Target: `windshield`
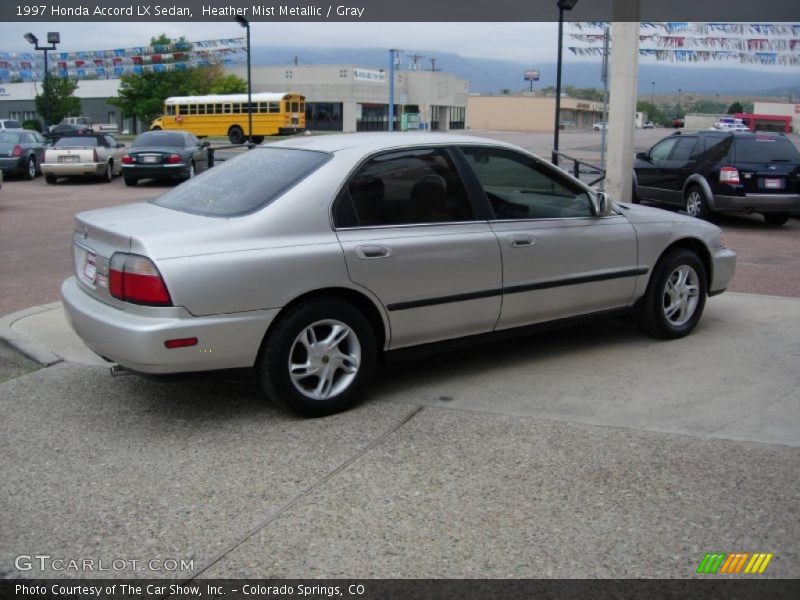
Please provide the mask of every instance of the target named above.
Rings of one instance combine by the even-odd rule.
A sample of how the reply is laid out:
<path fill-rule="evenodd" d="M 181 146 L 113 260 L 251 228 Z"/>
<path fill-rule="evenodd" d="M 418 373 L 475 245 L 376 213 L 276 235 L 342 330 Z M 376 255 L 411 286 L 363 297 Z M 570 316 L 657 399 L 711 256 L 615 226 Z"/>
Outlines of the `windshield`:
<path fill-rule="evenodd" d="M 98 145 L 97 138 L 86 136 L 81 137 L 63 137 L 55 142 L 54 147 L 94 147 Z"/>
<path fill-rule="evenodd" d="M 144 133 L 135 139 L 130 148 L 138 148 L 148 146 L 185 147 L 185 138 L 181 133 L 166 132 L 162 131 L 160 132 L 152 132 Z"/>
<path fill-rule="evenodd" d="M 193 214 L 217 217 L 233 217 L 251 213 L 267 205 L 321 166 L 330 159 L 331 155 L 322 152 L 282 148 L 259 147 L 229 160 L 174 188 L 159 198 L 152 201 L 155 205 Z"/>
<path fill-rule="evenodd" d="M 758 163 L 783 162 L 800 163 L 800 154 L 791 141 L 785 138 L 762 135 L 755 135 L 754 137 L 742 138 L 737 139 L 735 143 L 735 162 Z"/>

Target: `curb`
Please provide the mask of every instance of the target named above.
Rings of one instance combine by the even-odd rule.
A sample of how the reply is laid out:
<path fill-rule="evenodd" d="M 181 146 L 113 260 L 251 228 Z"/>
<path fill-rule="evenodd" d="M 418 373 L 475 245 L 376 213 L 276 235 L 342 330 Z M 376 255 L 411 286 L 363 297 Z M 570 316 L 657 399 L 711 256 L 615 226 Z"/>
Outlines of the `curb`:
<path fill-rule="evenodd" d="M 36 306 L 13 313 L 0 318 L 0 340 L 5 341 L 11 348 L 44 367 L 50 366 L 63 361 L 63 359 L 34 339 L 13 329 L 13 324 L 25 318 L 48 311 L 61 309 L 61 303 L 57 302 L 41 306 Z"/>

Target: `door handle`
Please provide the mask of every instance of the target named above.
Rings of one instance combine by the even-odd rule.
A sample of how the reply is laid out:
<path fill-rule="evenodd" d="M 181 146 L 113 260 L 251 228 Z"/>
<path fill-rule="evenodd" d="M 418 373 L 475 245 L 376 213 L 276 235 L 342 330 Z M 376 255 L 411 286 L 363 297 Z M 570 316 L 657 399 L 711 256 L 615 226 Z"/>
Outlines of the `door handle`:
<path fill-rule="evenodd" d="M 528 235 L 511 235 L 507 238 L 510 245 L 515 248 L 520 247 L 527 247 L 535 245 L 535 237 Z"/>
<path fill-rule="evenodd" d="M 367 245 L 365 246 L 360 246 L 356 247 L 356 255 L 362 259 L 368 259 L 385 258 L 391 256 L 392 252 L 390 248 L 382 245 Z"/>

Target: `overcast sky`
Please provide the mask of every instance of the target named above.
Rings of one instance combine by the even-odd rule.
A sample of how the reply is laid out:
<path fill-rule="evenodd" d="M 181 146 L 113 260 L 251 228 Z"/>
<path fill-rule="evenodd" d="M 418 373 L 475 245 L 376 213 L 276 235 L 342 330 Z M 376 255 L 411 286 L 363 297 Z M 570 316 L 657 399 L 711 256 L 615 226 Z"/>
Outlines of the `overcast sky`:
<path fill-rule="evenodd" d="M 366 23 L 362 22 L 326 23 L 288 23 L 252 22 L 251 33 L 253 46 L 288 46 L 396 48 L 412 51 L 443 51 L 456 53 L 466 57 L 493 58 L 535 63 L 556 60 L 557 24 L 553 23 Z M 22 37 L 29 30 L 42 40 L 48 31 L 60 31 L 62 43 L 58 47 L 61 51 L 99 50 L 146 45 L 152 37 L 162 33 L 174 38 L 183 36 L 192 41 L 243 36 L 244 30 L 231 20 L 230 22 L 206 23 L 0 23 L 0 51 L 28 51 L 31 47 Z"/>

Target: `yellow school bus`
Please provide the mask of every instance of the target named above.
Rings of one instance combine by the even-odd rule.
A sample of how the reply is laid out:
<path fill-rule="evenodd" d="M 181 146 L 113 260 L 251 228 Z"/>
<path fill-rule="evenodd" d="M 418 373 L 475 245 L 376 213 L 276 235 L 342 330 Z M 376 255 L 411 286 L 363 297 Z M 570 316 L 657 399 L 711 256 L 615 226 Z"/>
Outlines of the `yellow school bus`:
<path fill-rule="evenodd" d="M 167 98 L 164 103 L 164 114 L 152 122 L 149 130 L 177 130 L 188 131 L 198 137 L 217 136 L 227 136 L 232 144 L 240 144 L 247 140 L 248 132 L 248 94 L 220 94 L 216 95 L 172 97 Z M 252 93 L 252 134 L 254 143 L 262 143 L 264 136 L 290 134 L 302 132 L 305 128 L 305 97 L 296 93 L 267 93 Z"/>

